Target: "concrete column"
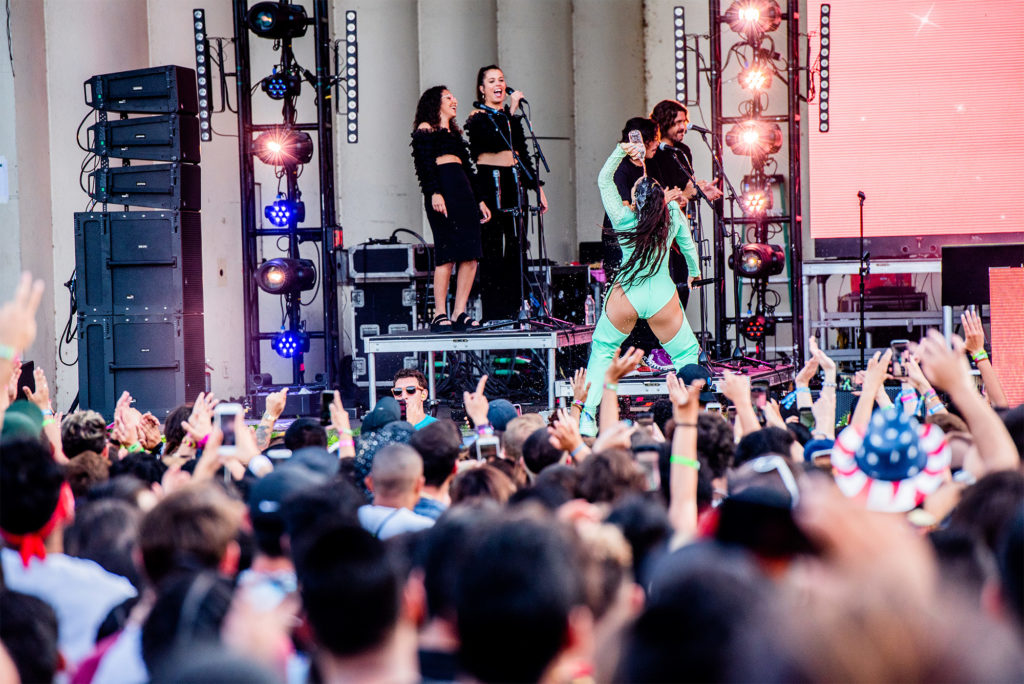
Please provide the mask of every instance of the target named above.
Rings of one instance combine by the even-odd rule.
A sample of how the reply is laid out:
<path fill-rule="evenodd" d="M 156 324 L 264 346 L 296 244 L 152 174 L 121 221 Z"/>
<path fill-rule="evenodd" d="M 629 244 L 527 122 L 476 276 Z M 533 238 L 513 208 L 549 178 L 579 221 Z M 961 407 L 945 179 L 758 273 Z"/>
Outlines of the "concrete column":
<path fill-rule="evenodd" d="M 420 88 L 418 68 L 418 14 L 415 0 L 356 0 L 350 3 L 335 3 L 333 26 L 342 26 L 345 10 L 358 11 L 359 123 L 359 142 L 351 145 L 340 132 L 336 137 L 337 189 L 340 199 L 338 216 L 343 227 L 346 246 L 351 247 L 372 237 L 385 237 L 398 227 L 415 229 L 421 226 L 422 198 L 414 173 L 409 145 L 409 135 Z"/>
<path fill-rule="evenodd" d="M 546 182 L 545 190 L 550 209 L 543 218 L 549 257 L 556 260 L 575 259 L 577 250 L 576 203 L 574 187 L 574 157 L 573 64 L 572 5 L 570 0 L 497 0 L 498 56 L 500 65 L 510 86 L 522 90 L 532 106 L 534 128 L 551 168 L 551 172 L 541 174 Z M 530 234 L 531 241 L 536 241 L 536 235 Z"/>
<path fill-rule="evenodd" d="M 79 166 L 85 154 L 74 143 L 75 128 L 89 110 L 83 99 L 83 82 L 93 75 L 149 67 L 147 2 L 143 0 L 89 0 L 85 2 L 70 2 L 66 0 L 47 0 L 44 5 L 46 41 L 46 55 L 50 172 L 53 254 L 53 269 L 48 278 L 54 286 L 67 280 L 74 269 L 73 213 L 86 209 L 89 198 L 79 187 Z M 58 407 L 67 407 L 77 392 L 77 367 L 57 366 L 54 386 Z M 62 329 L 68 315 L 68 298 L 62 293 L 57 295 L 55 310 L 55 331 Z"/>
<path fill-rule="evenodd" d="M 601 240 L 601 226 L 604 214 L 596 183 L 597 174 L 619 136 L 623 125 L 630 117 L 647 115 L 644 99 L 644 49 L 640 39 L 643 35 L 644 4 L 642 0 L 622 0 L 613 3 L 602 0 L 575 0 L 573 7 L 573 61 L 575 124 L 573 137 L 577 183 L 575 189 L 578 239 L 582 241 Z"/>

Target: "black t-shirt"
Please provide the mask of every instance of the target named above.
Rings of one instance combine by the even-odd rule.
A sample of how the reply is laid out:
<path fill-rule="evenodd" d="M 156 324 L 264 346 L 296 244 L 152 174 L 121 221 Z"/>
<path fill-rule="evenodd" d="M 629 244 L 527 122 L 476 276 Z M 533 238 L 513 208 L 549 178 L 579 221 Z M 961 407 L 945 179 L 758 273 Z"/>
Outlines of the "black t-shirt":
<path fill-rule="evenodd" d="M 680 164 L 692 175 L 692 167 L 689 148 L 682 145 L 683 153 L 677 153 L 670 150 L 659 150 L 645 161 L 648 174 L 666 189 L 674 187 L 684 189 L 689 180 L 680 168 Z M 643 168 L 635 164 L 627 156 L 616 170 L 613 178 L 621 199 L 625 202 L 630 202 L 632 189 L 637 180 L 643 175 Z M 603 221 L 604 232 L 610 234 L 612 230 L 610 219 L 606 214 Z"/>

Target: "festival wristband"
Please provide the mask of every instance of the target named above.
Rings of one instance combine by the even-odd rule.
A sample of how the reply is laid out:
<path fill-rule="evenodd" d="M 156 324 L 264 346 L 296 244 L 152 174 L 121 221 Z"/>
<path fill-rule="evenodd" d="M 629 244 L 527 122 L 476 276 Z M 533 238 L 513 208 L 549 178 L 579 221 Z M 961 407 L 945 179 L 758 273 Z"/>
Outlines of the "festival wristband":
<path fill-rule="evenodd" d="M 570 453 L 570 457 L 575 461 L 578 453 L 585 448 L 586 445 L 584 443 L 580 443 L 578 446 L 573 449 Z"/>
<path fill-rule="evenodd" d="M 145 451 L 144 447 L 138 442 L 136 442 L 126 447 L 126 448 L 129 453 L 136 453 L 140 452 Z"/>
<path fill-rule="evenodd" d="M 345 435 L 351 438 L 354 434 L 353 430 L 347 428 L 343 428 L 338 430 L 339 435 Z"/>
<path fill-rule="evenodd" d="M 838 383 L 834 382 L 826 381 L 822 383 L 822 387 L 825 388 L 836 388 Z"/>
<path fill-rule="evenodd" d="M 15 348 L 8 345 L 0 344 L 0 360 L 5 360 L 9 361 L 14 359 L 17 354 Z"/>
<path fill-rule="evenodd" d="M 693 468 L 695 470 L 699 471 L 701 466 L 697 460 L 679 455 L 672 455 L 670 458 L 670 464 L 678 464 Z"/>
<path fill-rule="evenodd" d="M 483 423 L 483 424 L 476 426 L 476 431 L 479 436 L 490 436 L 494 434 L 493 426 L 489 423 Z"/>
<path fill-rule="evenodd" d="M 605 382 L 603 386 L 604 390 L 609 390 L 618 393 L 618 383 L 613 383 Z"/>
<path fill-rule="evenodd" d="M 577 407 L 581 409 L 581 412 L 585 407 L 585 402 L 580 400 L 573 400 L 572 405 Z"/>
<path fill-rule="evenodd" d="M 984 360 L 989 360 L 988 353 L 983 349 L 979 350 L 979 351 L 971 353 L 971 357 L 974 362 L 977 363 Z"/>
<path fill-rule="evenodd" d="M 55 421 L 52 417 L 48 417 L 43 420 L 42 425 L 44 428 L 55 423 Z"/>
<path fill-rule="evenodd" d="M 797 386 L 795 390 L 796 393 L 806 393 L 810 394 L 811 392 L 809 386 L 803 385 L 799 386 Z"/>
<path fill-rule="evenodd" d="M 338 440 L 336 443 L 337 447 L 344 448 L 353 447 L 355 443 L 353 439 L 349 438 L 344 440 Z"/>

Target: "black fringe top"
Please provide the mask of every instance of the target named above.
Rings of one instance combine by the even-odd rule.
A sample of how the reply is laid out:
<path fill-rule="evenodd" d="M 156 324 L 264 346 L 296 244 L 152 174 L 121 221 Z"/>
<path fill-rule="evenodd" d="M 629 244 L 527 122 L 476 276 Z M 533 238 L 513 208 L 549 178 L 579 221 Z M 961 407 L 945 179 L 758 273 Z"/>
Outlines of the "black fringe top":
<path fill-rule="evenodd" d="M 470 154 L 475 162 L 482 153 L 495 153 L 509 150 L 506 138 L 510 138 L 516 153 L 533 179 L 537 179 L 537 172 L 527 151 L 526 138 L 521 115 L 510 115 L 506 112 L 495 114 L 484 112 L 476 112 L 467 119 L 465 127 L 469 140 Z M 530 189 L 536 189 L 536 183 L 523 176 L 523 184 Z"/>
<path fill-rule="evenodd" d="M 458 157 L 475 193 L 479 195 L 476 174 L 474 168 L 470 162 L 469 153 L 465 140 L 461 135 L 446 129 L 417 129 L 413 131 L 411 144 L 415 170 L 423 193 L 427 197 L 440 192 L 436 159 L 444 155 L 454 155 Z"/>

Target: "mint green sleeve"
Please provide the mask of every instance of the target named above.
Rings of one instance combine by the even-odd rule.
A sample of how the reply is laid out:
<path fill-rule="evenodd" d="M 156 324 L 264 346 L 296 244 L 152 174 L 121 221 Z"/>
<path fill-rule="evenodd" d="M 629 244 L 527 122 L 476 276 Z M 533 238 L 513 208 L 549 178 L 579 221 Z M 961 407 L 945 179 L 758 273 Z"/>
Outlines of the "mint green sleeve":
<path fill-rule="evenodd" d="M 598 186 L 604 208 L 611 222 L 614 229 L 618 230 L 622 223 L 633 216 L 632 210 L 623 204 L 621 197 L 614 183 L 614 174 L 620 163 L 625 157 L 627 153 L 617 144 L 611 154 L 601 169 L 598 176 Z"/>
<path fill-rule="evenodd" d="M 675 241 L 686 261 L 690 276 L 696 276 L 700 271 L 697 249 L 692 237 L 688 221 L 676 201 L 671 201 L 668 206 L 673 227 L 675 231 Z"/>

